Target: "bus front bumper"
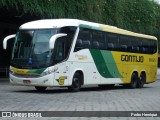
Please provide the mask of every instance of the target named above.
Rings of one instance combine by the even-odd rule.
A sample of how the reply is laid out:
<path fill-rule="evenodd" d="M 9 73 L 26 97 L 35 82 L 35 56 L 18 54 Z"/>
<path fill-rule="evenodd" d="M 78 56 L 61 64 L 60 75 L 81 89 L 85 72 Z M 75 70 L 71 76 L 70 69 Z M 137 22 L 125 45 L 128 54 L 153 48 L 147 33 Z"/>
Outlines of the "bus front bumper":
<path fill-rule="evenodd" d="M 10 83 L 14 85 L 18 85 L 31 86 L 47 86 L 45 87 L 49 86 L 53 86 L 54 85 L 53 81 L 54 83 L 54 78 L 53 74 L 49 74 L 42 77 L 32 78 L 24 78 L 20 77 L 22 78 L 18 77 L 15 76 L 11 74 L 10 75 L 9 79 L 10 77 Z"/>

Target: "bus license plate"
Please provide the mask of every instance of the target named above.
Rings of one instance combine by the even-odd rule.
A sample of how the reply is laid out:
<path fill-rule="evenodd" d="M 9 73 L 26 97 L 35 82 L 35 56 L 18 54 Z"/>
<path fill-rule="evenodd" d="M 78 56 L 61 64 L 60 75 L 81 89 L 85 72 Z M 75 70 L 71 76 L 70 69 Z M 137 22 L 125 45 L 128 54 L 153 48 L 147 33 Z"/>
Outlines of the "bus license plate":
<path fill-rule="evenodd" d="M 26 84 L 30 84 L 32 82 L 29 80 L 23 80 L 23 83 Z"/>

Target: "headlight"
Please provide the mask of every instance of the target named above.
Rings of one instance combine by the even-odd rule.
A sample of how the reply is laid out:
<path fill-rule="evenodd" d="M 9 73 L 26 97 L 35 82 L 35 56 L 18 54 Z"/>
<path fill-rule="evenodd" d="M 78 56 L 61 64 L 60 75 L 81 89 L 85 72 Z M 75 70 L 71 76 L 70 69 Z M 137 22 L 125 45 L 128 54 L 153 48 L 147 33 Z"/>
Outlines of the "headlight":
<path fill-rule="evenodd" d="M 9 71 L 11 74 L 14 74 L 14 72 L 12 68 L 10 68 Z"/>
<path fill-rule="evenodd" d="M 42 72 L 40 75 L 41 77 L 46 75 L 51 74 L 51 71 L 45 71 L 47 72 Z"/>

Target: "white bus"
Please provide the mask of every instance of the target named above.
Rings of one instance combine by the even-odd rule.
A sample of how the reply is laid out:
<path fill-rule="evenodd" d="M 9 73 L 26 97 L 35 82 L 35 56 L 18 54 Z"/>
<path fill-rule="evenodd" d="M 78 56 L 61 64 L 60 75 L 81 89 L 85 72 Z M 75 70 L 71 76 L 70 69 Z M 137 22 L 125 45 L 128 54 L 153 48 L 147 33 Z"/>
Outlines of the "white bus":
<path fill-rule="evenodd" d="M 153 82 L 156 80 L 157 58 L 157 39 L 152 36 L 140 34 L 125 30 L 117 28 L 117 27 L 73 19 L 51 19 L 49 20 L 41 20 L 29 22 L 21 25 L 16 35 L 12 35 L 8 36 L 4 39 L 3 44 L 4 49 L 8 48 L 7 47 L 7 41 L 12 38 L 15 38 L 10 68 L 10 82 L 15 85 L 34 86 L 36 89 L 41 91 L 46 89 L 47 87 L 60 86 L 68 87 L 69 91 L 79 91 L 82 85 L 86 85 L 113 86 L 116 84 L 122 84 L 130 86 L 130 88 L 143 87 L 144 84 Z"/>

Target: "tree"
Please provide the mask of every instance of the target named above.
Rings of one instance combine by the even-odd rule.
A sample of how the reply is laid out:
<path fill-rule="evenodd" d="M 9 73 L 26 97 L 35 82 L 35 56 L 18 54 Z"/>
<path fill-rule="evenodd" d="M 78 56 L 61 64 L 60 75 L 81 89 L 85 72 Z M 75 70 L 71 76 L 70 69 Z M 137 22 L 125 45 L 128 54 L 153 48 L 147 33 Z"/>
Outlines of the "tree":
<path fill-rule="evenodd" d="M 160 5 L 153 1 L 149 0 L 1 0 L 0 3 L 0 8 L 5 6 L 9 9 L 11 7 L 17 9 L 22 15 L 27 13 L 40 16 L 42 18 L 70 18 L 81 19 L 89 21 L 95 22 L 112 25 L 129 30 L 136 32 L 148 34 L 158 36 L 156 37 L 160 38 Z"/>

